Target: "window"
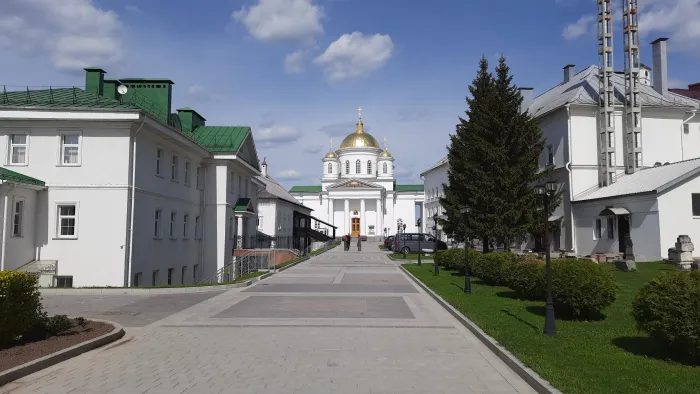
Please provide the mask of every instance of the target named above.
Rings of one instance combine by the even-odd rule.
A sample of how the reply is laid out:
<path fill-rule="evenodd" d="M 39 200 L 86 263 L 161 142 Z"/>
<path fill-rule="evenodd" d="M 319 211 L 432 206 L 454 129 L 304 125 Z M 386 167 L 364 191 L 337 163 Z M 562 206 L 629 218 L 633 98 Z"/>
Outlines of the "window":
<path fill-rule="evenodd" d="M 28 136 L 25 134 L 11 134 L 10 137 L 10 164 L 18 165 L 22 165 L 27 164 L 27 140 Z"/>
<path fill-rule="evenodd" d="M 175 226 L 177 214 L 176 212 L 171 212 L 170 215 L 170 220 L 169 235 L 170 239 L 175 239 Z"/>
<path fill-rule="evenodd" d="M 350 173 L 350 165 L 349 160 L 346 160 L 345 165 L 345 173 L 348 174 Z"/>
<path fill-rule="evenodd" d="M 158 276 L 159 272 L 158 270 L 154 270 L 152 273 L 152 286 L 157 286 L 159 282 L 158 281 Z"/>
<path fill-rule="evenodd" d="M 61 142 L 62 164 L 65 165 L 79 165 L 80 143 L 80 136 L 77 134 L 65 134 L 60 138 L 62 138 Z"/>
<path fill-rule="evenodd" d="M 195 219 L 195 239 L 200 239 L 201 237 L 201 229 L 200 216 L 196 216 Z"/>
<path fill-rule="evenodd" d="M 359 174 L 361 173 L 361 164 L 360 160 L 356 160 L 356 172 L 354 173 Z"/>
<path fill-rule="evenodd" d="M 554 154 L 553 147 L 552 145 L 548 145 L 547 148 L 548 154 L 547 165 L 554 165 Z"/>
<path fill-rule="evenodd" d="M 199 265 L 197 264 L 195 264 L 193 268 L 193 283 L 197 283 L 197 273 Z"/>
<path fill-rule="evenodd" d="M 172 278 L 174 269 L 172 268 L 168 268 L 167 275 L 167 283 L 168 285 L 172 285 Z"/>
<path fill-rule="evenodd" d="M 185 214 L 183 217 L 183 239 L 187 239 L 189 235 L 188 233 L 189 215 L 190 214 Z"/>
<path fill-rule="evenodd" d="M 233 217 L 229 217 L 229 222 L 228 226 L 229 238 L 232 239 L 233 239 L 234 236 L 233 231 L 233 225 L 234 221 Z"/>
<path fill-rule="evenodd" d="M 73 277 L 71 276 L 56 276 L 55 279 L 55 287 L 60 288 L 72 288 L 73 286 Z"/>
<path fill-rule="evenodd" d="M 327 168 L 328 174 L 332 174 L 332 163 L 328 163 Z"/>
<path fill-rule="evenodd" d="M 188 267 L 184 266 L 182 267 L 181 268 L 181 284 L 185 284 L 186 270 L 186 268 Z"/>
<path fill-rule="evenodd" d="M 161 210 L 157 210 L 155 211 L 154 220 L 154 238 L 161 238 L 162 236 L 162 228 L 161 226 L 162 212 Z"/>
<path fill-rule="evenodd" d="M 13 229 L 12 236 L 22 236 L 23 212 L 24 204 L 24 200 L 20 200 L 15 202 L 13 217 Z"/>
<path fill-rule="evenodd" d="M 607 217 L 607 227 L 606 225 L 607 237 L 609 239 L 613 239 L 615 238 L 614 233 L 614 217 Z"/>
<path fill-rule="evenodd" d="M 690 196 L 692 196 L 692 212 L 693 216 L 700 216 L 700 193 L 694 193 Z"/>
<path fill-rule="evenodd" d="M 383 163 L 383 172 L 385 175 L 388 171 L 388 167 L 387 163 Z"/>
<path fill-rule="evenodd" d="M 191 177 L 191 163 L 190 161 L 186 161 L 185 164 L 185 185 L 189 186 L 190 185 Z"/>
<path fill-rule="evenodd" d="M 59 238 L 77 238 L 77 234 L 76 230 L 77 224 L 77 215 L 76 204 L 60 204 L 57 209 L 57 223 L 58 225 L 57 234 Z"/>
<path fill-rule="evenodd" d="M 133 287 L 137 287 L 139 286 L 141 282 L 142 274 L 143 273 L 139 272 L 134 275 Z"/>
<path fill-rule="evenodd" d="M 368 160 L 367 165 L 367 174 L 370 175 L 372 174 L 372 162 Z"/>
<path fill-rule="evenodd" d="M 258 227 L 262 227 L 263 225 L 263 216 L 258 216 L 257 221 L 257 225 Z"/>
<path fill-rule="evenodd" d="M 178 164 L 179 160 L 178 156 L 174 155 L 172 156 L 171 169 L 171 180 L 174 181 L 178 181 Z"/>
<path fill-rule="evenodd" d="M 690 130 L 690 125 L 688 123 L 684 123 L 683 126 L 683 130 L 685 134 L 689 134 Z"/>
<path fill-rule="evenodd" d="M 196 170 L 196 186 L 198 189 L 202 189 L 202 167 L 200 166 L 198 166 Z"/>
<path fill-rule="evenodd" d="M 595 235 L 594 233 L 595 239 L 600 239 L 602 236 L 602 226 L 601 219 L 596 219 L 595 222 Z"/>
<path fill-rule="evenodd" d="M 163 150 L 161 149 L 157 149 L 156 156 L 156 175 L 158 176 L 162 176 L 161 163 L 161 162 L 163 155 Z"/>

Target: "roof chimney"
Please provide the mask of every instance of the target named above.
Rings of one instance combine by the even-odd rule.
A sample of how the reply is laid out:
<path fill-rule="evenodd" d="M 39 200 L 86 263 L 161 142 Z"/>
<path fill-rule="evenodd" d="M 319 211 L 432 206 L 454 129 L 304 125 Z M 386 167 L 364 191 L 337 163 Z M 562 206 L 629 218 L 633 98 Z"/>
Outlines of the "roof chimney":
<path fill-rule="evenodd" d="M 532 103 L 533 95 L 533 88 L 527 87 L 520 87 L 518 89 L 522 98 L 521 106 L 520 107 L 521 113 L 525 113 L 531 104 Z"/>
<path fill-rule="evenodd" d="M 266 158 L 264 158 L 262 163 L 261 164 L 261 175 L 264 177 L 268 177 L 267 167 Z"/>
<path fill-rule="evenodd" d="M 667 58 L 666 42 L 669 38 L 659 38 L 651 43 L 652 47 L 653 65 L 653 87 L 659 94 L 666 95 L 668 92 L 668 81 Z"/>
<path fill-rule="evenodd" d="M 569 82 L 571 78 L 571 74 L 575 65 L 573 64 L 568 64 L 563 68 L 564 72 L 564 79 L 563 83 L 567 83 Z"/>

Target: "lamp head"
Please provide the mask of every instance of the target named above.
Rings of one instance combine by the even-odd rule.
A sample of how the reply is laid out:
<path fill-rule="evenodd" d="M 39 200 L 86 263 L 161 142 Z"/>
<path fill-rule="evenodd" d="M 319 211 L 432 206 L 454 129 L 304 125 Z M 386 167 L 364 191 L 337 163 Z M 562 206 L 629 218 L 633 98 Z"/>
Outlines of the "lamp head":
<path fill-rule="evenodd" d="M 545 189 L 544 185 L 539 185 L 535 186 L 535 193 L 540 196 L 544 195 L 545 193 Z"/>
<path fill-rule="evenodd" d="M 465 205 L 460 208 L 460 213 L 464 215 L 469 214 L 471 211 L 471 207 Z"/>
<path fill-rule="evenodd" d="M 546 191 L 548 194 L 552 195 L 557 192 L 558 187 L 558 183 L 555 181 L 547 181 L 545 185 Z"/>

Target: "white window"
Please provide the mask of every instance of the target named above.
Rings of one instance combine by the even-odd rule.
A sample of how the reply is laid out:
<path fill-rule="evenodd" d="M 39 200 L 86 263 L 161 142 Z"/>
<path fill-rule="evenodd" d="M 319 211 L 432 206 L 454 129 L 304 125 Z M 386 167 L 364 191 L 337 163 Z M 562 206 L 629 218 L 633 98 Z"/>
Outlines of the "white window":
<path fill-rule="evenodd" d="M 59 204 L 57 207 L 57 238 L 77 238 L 77 204 Z"/>
<path fill-rule="evenodd" d="M 171 171 L 171 180 L 174 181 L 178 181 L 178 168 L 179 160 L 178 156 L 174 155 L 172 156 Z"/>
<path fill-rule="evenodd" d="M 202 189 L 202 167 L 200 166 L 199 165 L 196 169 L 196 186 L 198 189 Z"/>
<path fill-rule="evenodd" d="M 332 174 L 332 163 L 328 163 L 327 168 L 328 174 Z"/>
<path fill-rule="evenodd" d="M 360 160 L 356 160 L 356 172 L 354 173 L 359 174 L 361 173 L 361 164 Z"/>
<path fill-rule="evenodd" d="M 61 145 L 62 165 L 80 165 L 80 135 L 76 134 L 63 134 L 61 137 Z"/>
<path fill-rule="evenodd" d="M 175 229 L 177 214 L 176 212 L 171 212 L 170 215 L 170 219 L 169 236 L 171 239 L 175 239 Z"/>
<path fill-rule="evenodd" d="M 345 165 L 345 170 L 346 174 L 349 174 L 350 172 L 350 164 L 349 160 L 346 160 Z"/>
<path fill-rule="evenodd" d="M 388 171 L 388 167 L 387 163 L 383 163 L 383 172 L 385 175 Z"/>
<path fill-rule="evenodd" d="M 24 200 L 20 200 L 15 202 L 14 212 L 13 217 L 13 229 L 12 236 L 22 236 L 23 225 L 23 216 Z"/>
<path fill-rule="evenodd" d="M 232 239 L 233 239 L 234 236 L 233 231 L 233 225 L 234 221 L 233 217 L 229 217 L 229 222 L 228 226 L 229 238 Z"/>
<path fill-rule="evenodd" d="M 369 161 L 367 163 L 367 174 L 370 175 L 372 174 L 372 163 L 373 162 Z"/>
<path fill-rule="evenodd" d="M 185 214 L 183 217 L 183 239 L 187 239 L 189 235 L 188 233 L 189 215 L 190 214 Z"/>
<path fill-rule="evenodd" d="M 190 161 L 186 161 L 185 164 L 185 185 L 190 185 L 191 177 L 191 163 Z"/>
<path fill-rule="evenodd" d="M 28 136 L 25 134 L 11 134 L 10 137 L 10 164 L 17 165 L 23 165 L 27 164 L 27 142 Z"/>
<path fill-rule="evenodd" d="M 163 157 L 163 150 L 161 149 L 157 149 L 156 156 L 156 175 L 158 176 L 162 176 L 161 163 L 161 161 Z"/>
<path fill-rule="evenodd" d="M 162 212 L 161 210 L 157 210 L 155 211 L 154 222 L 154 238 L 161 238 L 162 235 L 161 230 L 162 229 L 161 224 L 162 216 Z"/>
<path fill-rule="evenodd" d="M 195 239 L 200 239 L 201 237 L 201 225 L 200 216 L 196 216 L 195 219 Z"/>

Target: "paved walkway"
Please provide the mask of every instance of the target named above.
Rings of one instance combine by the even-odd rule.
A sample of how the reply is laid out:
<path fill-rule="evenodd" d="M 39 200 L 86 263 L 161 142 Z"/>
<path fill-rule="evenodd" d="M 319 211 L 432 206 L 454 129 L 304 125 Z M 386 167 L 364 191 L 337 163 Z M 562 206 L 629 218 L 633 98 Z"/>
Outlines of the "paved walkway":
<path fill-rule="evenodd" d="M 177 296 L 137 296 L 50 296 L 45 302 L 54 313 L 69 311 L 121 321 L 129 328 L 123 340 L 41 371 L 0 389 L 1 393 L 285 393 L 535 393 L 531 388 L 430 297 L 411 282 L 378 248 L 376 242 L 363 244 L 363 252 L 345 252 L 339 247 L 247 288 Z"/>

